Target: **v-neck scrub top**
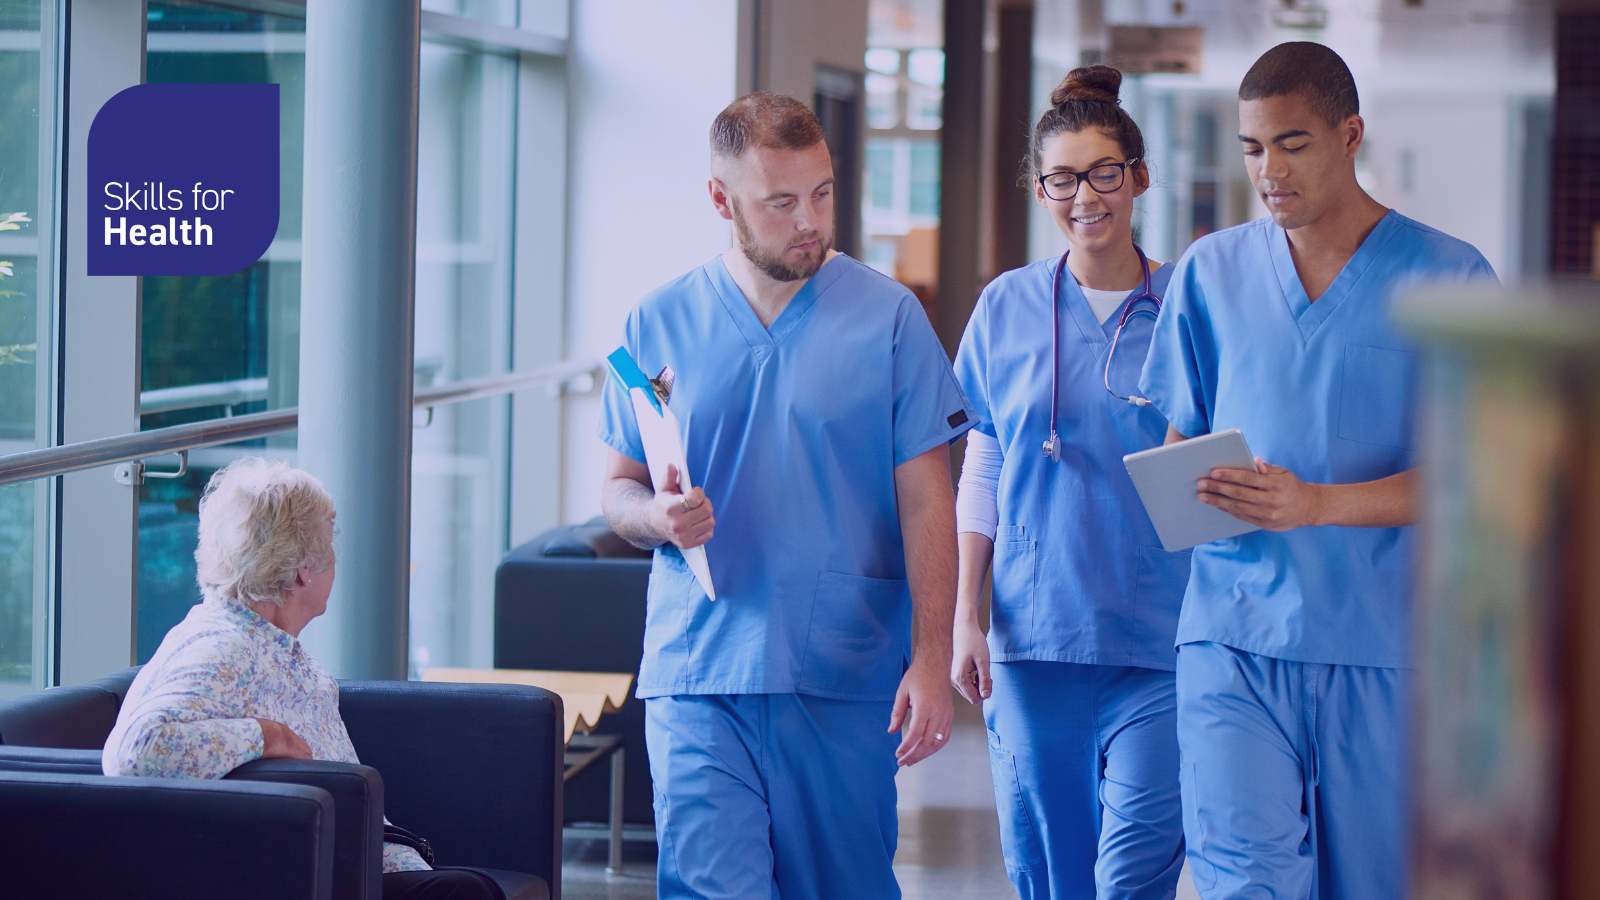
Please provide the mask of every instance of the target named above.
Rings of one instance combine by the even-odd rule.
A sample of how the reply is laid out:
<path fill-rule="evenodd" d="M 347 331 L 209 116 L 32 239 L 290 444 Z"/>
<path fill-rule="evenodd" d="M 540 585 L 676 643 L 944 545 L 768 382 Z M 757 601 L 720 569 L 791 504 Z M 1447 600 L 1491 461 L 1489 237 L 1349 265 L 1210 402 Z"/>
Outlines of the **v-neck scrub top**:
<path fill-rule="evenodd" d="M 1187 582 L 1189 553 L 1164 552 L 1121 460 L 1123 455 L 1161 445 L 1167 422 L 1153 407 L 1137 407 L 1111 396 L 1105 386 L 1105 363 L 1127 298 L 1102 325 L 1071 274 L 1063 272 L 1059 296 L 1051 297 L 1055 257 L 1004 273 L 985 288 L 968 323 L 956 360 L 957 377 L 982 419 L 977 429 L 997 439 L 1003 457 L 997 494 L 999 521 L 994 543 L 990 651 L 995 662 L 1030 660 L 1175 669 L 1174 639 L 1180 602 Z M 1135 389 L 1153 329 L 1151 316 L 1131 318 L 1122 334 L 1111 373 L 1111 384 L 1126 395 Z M 1060 461 L 1046 459 L 1041 449 L 1050 432 L 1053 305 L 1059 304 L 1059 397 L 1056 428 L 1062 444 Z M 1170 265 L 1152 272 L 1151 291 L 1161 297 L 1172 274 Z"/>
<path fill-rule="evenodd" d="M 656 549 L 649 584 L 644 652 L 637 697 L 695 694 L 800 693 L 842 700 L 892 700 L 911 655 L 911 605 L 894 482 L 894 467 L 958 438 L 978 419 L 957 385 L 948 359 L 917 299 L 903 286 L 847 256 L 837 255 L 812 276 L 769 327 L 764 327 L 719 257 L 647 296 L 627 320 L 626 348 L 649 376 L 670 365 L 676 377 L 669 402 L 682 428 L 689 473 L 713 503 L 717 528 L 706 550 L 718 599 L 708 599 L 673 544 Z M 609 378 L 598 436 L 617 451 L 641 463 L 645 459 L 631 402 Z"/>
<path fill-rule="evenodd" d="M 1179 433 L 1190 437 L 1238 427 L 1255 455 L 1309 482 L 1343 484 L 1377 480 L 1412 468 L 1418 355 L 1390 321 L 1391 298 L 1420 282 L 1494 279 L 1493 269 L 1473 246 L 1391 211 L 1377 224 L 1328 289 L 1313 304 L 1303 288 L 1283 229 L 1266 218 L 1202 237 L 1178 260 L 1142 375 L 1141 389 Z M 1408 665 L 1412 529 L 1324 526 L 1252 533 L 1196 547 L 1178 631 L 1178 644 L 1211 641 L 1256 654 L 1300 662 L 1395 668 Z"/>

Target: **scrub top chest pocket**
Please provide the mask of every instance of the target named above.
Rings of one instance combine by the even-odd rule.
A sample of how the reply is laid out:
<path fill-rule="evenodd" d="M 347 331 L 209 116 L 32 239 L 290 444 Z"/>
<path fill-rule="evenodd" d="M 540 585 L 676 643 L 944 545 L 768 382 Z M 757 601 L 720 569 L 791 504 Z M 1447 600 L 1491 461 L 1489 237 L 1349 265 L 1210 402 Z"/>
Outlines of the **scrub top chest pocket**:
<path fill-rule="evenodd" d="M 1409 450 L 1412 446 L 1412 403 L 1417 373 L 1417 355 L 1411 352 L 1351 343 L 1344 346 L 1337 437 L 1357 442 Z"/>
<path fill-rule="evenodd" d="M 904 579 L 882 579 L 824 571 L 818 574 L 798 691 L 837 699 L 874 698 L 894 694 L 907 665 L 910 651 L 911 603 L 908 581 Z"/>

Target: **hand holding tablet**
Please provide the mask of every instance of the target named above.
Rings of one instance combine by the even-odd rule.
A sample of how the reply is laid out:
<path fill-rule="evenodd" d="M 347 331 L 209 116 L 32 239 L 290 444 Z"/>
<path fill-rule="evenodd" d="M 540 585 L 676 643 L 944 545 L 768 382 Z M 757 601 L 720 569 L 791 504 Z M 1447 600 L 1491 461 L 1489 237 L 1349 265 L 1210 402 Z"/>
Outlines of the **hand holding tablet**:
<path fill-rule="evenodd" d="M 1198 500 L 1197 482 L 1217 468 L 1236 468 L 1255 471 L 1255 462 L 1240 430 L 1231 429 L 1124 456 L 1124 463 L 1165 549 L 1172 552 L 1254 531 L 1259 528 Z"/>

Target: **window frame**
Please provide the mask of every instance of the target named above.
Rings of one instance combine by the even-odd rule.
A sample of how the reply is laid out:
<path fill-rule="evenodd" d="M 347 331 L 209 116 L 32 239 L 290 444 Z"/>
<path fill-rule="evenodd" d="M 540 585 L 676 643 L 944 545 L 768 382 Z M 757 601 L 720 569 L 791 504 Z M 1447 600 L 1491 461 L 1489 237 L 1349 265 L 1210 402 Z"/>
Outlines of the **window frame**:
<path fill-rule="evenodd" d="M 86 148 L 88 129 L 101 105 L 119 90 L 145 82 L 147 43 L 147 0 L 103 0 L 94 4 L 41 0 L 41 68 L 59 79 L 40 94 L 57 98 L 52 128 L 41 121 L 40 167 L 52 167 L 47 191 L 55 201 L 50 222 L 41 221 L 39 411 L 41 446 L 56 446 L 139 431 L 141 278 L 86 276 L 86 221 L 70 213 L 87 197 Z M 137 653 L 138 487 L 115 482 L 108 466 L 35 481 L 37 497 L 34 573 L 34 689 L 82 682 L 131 664 Z M 563 360 L 565 352 L 567 138 L 570 116 L 567 37 L 422 10 L 422 41 L 510 57 L 517 61 L 511 272 L 511 361 L 514 372 Z M 559 391 L 522 390 L 508 396 L 512 411 L 505 458 L 510 486 L 505 541 L 522 540 L 560 522 L 563 402 Z M 223 0 L 214 6 L 303 18 L 304 0 Z M 517 322 L 538 322 L 538 328 L 516 328 Z M 58 55 L 44 65 L 45 48 Z M 571 4 L 559 4 L 569 20 Z"/>

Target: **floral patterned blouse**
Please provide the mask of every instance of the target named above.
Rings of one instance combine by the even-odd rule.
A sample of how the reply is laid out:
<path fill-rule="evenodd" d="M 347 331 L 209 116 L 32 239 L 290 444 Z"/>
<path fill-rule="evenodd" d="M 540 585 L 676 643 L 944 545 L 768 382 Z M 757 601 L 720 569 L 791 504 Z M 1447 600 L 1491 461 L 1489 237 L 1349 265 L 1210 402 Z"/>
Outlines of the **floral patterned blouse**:
<path fill-rule="evenodd" d="M 136 676 L 103 751 L 103 771 L 110 776 L 217 778 L 263 754 L 264 740 L 257 718 L 283 723 L 307 742 L 315 759 L 353 763 L 359 762 L 339 713 L 338 685 L 324 667 L 304 651 L 299 641 L 236 601 L 208 598 L 192 608 L 184 620 L 169 631 L 153 658 Z M 408 846 L 385 843 L 383 865 L 384 873 L 429 869 L 417 852 Z"/>

